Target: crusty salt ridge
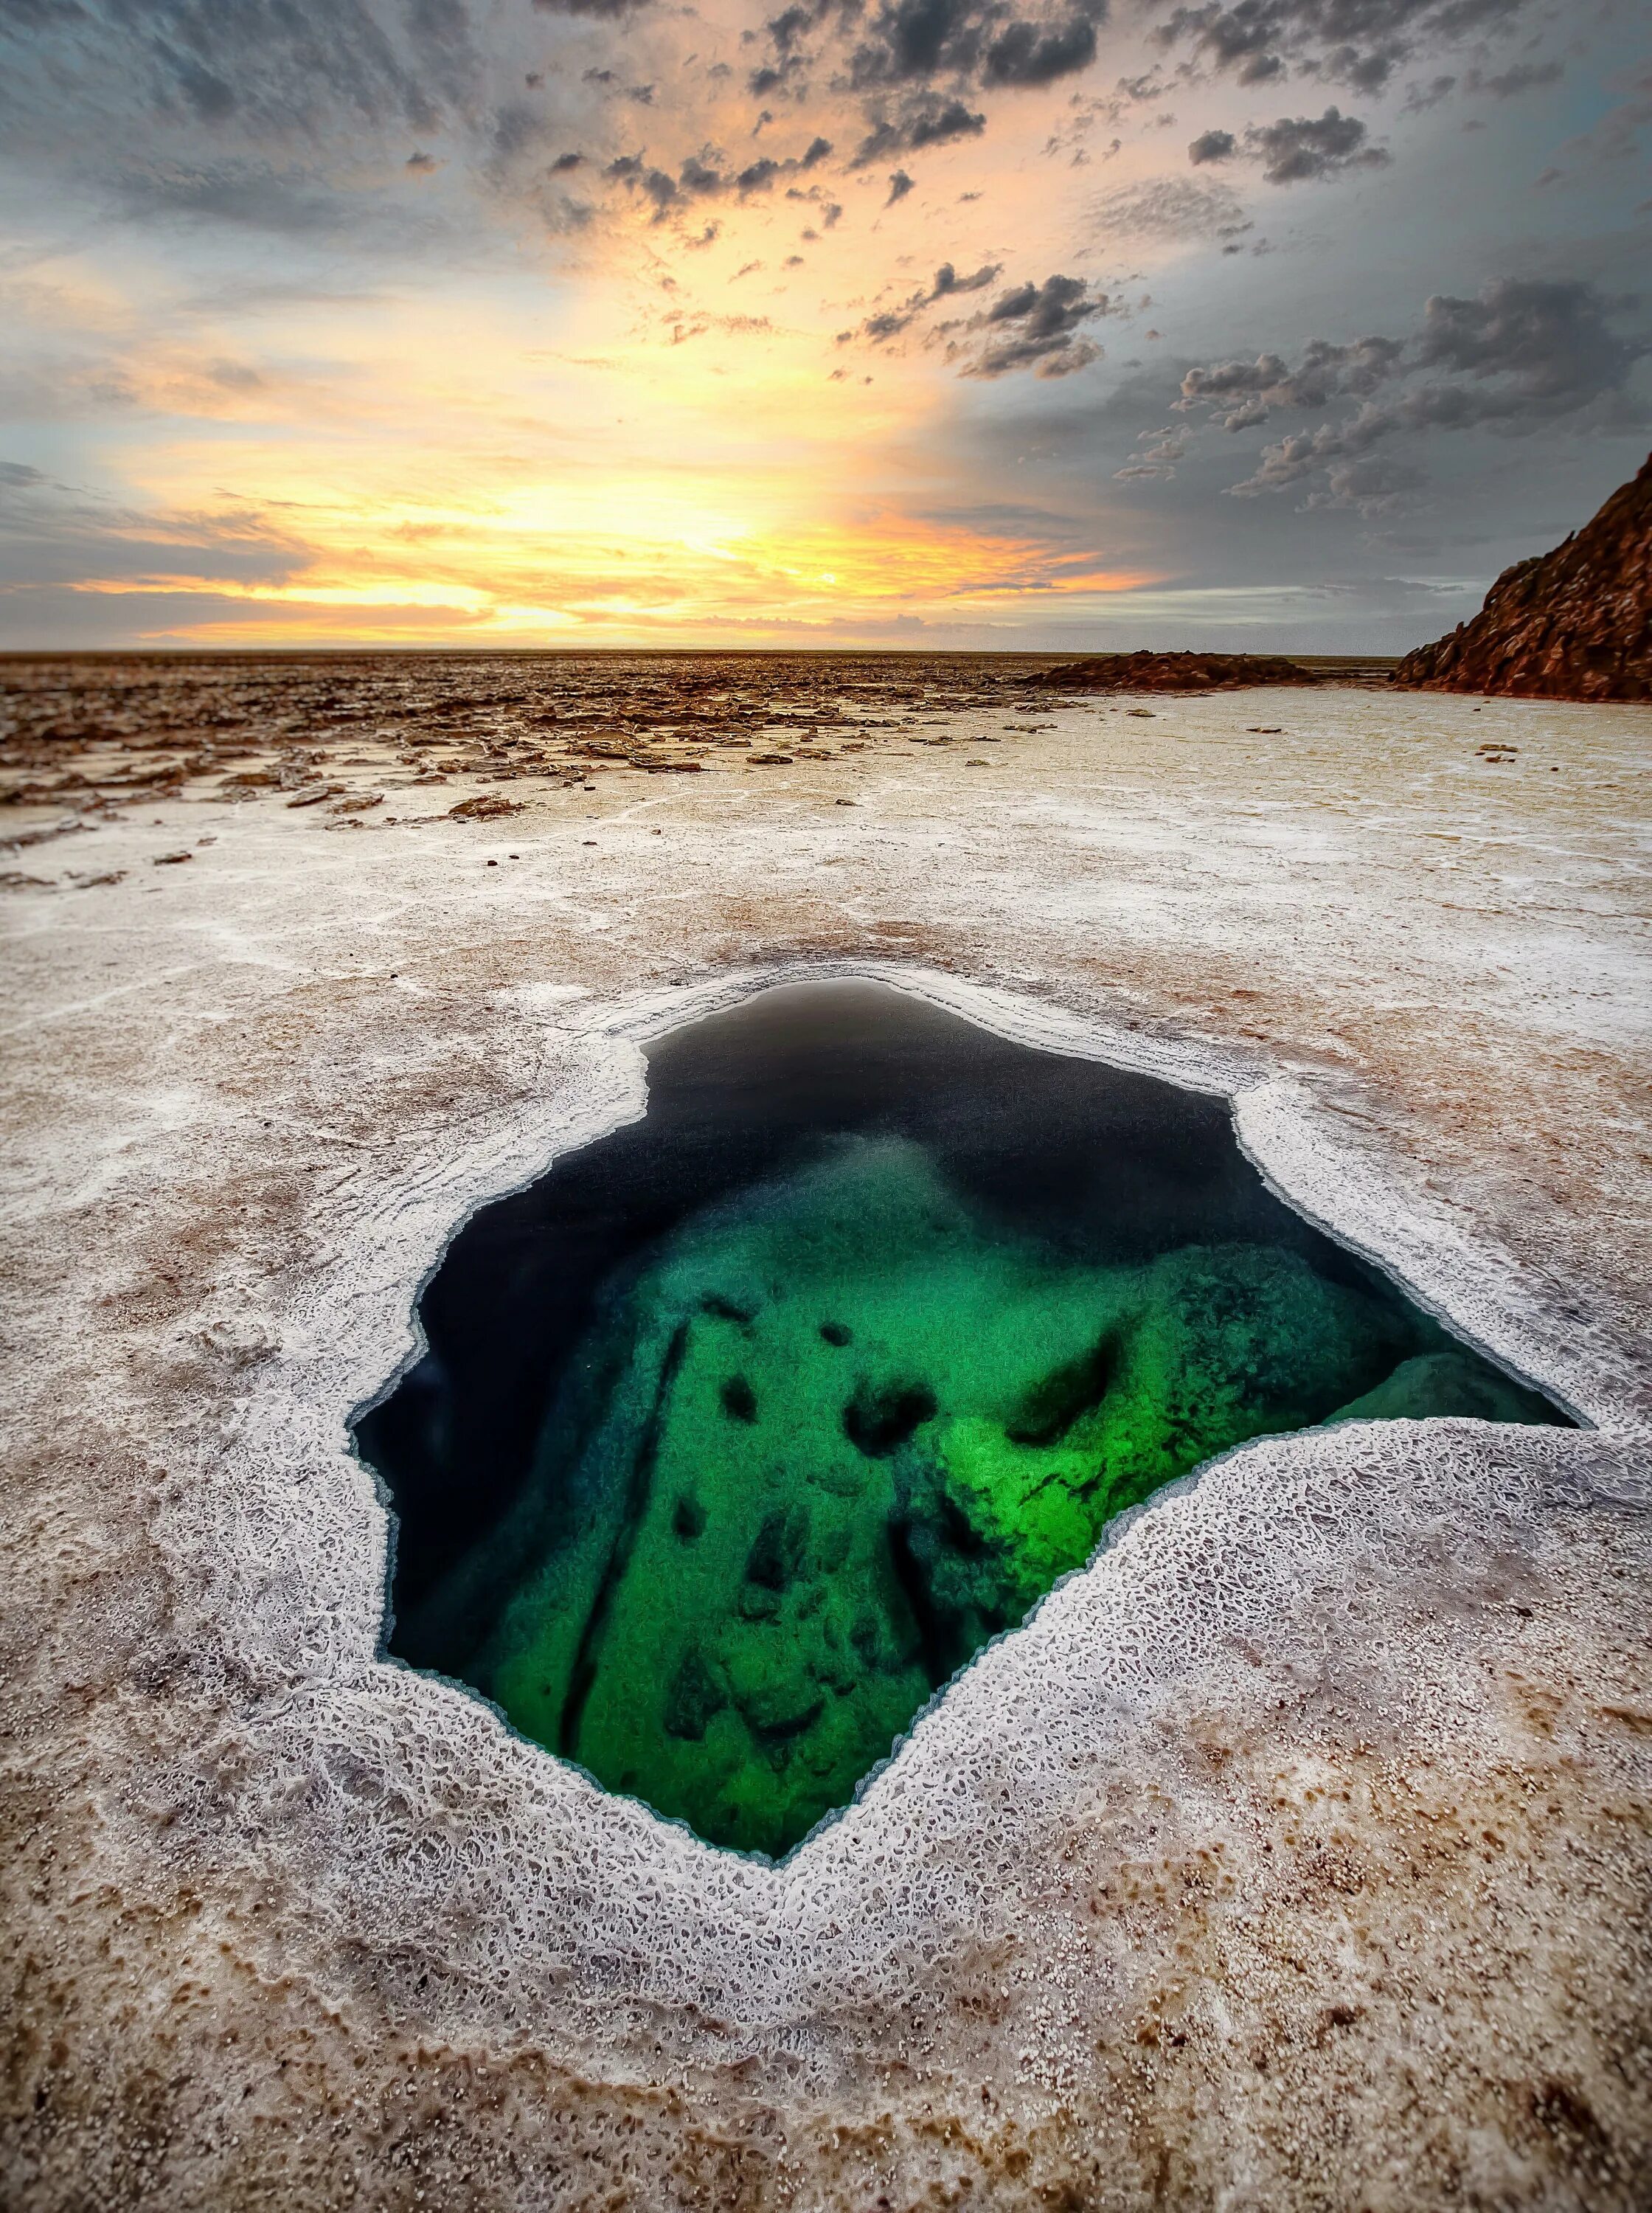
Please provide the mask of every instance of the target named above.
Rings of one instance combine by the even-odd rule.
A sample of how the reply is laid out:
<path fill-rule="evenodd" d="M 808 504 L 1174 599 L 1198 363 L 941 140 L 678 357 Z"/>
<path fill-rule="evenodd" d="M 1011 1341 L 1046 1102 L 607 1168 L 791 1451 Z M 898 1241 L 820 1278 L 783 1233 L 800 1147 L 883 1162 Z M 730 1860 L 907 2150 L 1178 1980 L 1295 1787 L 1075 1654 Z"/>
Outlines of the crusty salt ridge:
<path fill-rule="evenodd" d="M 176 803 L 24 853 L 12 897 L 8 1124 L 20 1140 L 8 1222 L 19 1342 L 9 1375 L 8 1923 L 15 1932 L 5 2198 L 23 2205 L 810 2205 L 1639 2206 L 1652 2177 L 1644 1311 L 1648 1237 L 1632 773 L 1652 727 L 1645 711 L 1327 692 L 1160 703 L 1151 721 L 1087 705 L 964 776 L 954 752 L 652 782 L 627 771 L 502 824 L 328 832 L 307 810 Z M 715 1853 L 519 1742 L 467 1694 L 375 1660 L 386 1520 L 344 1420 L 408 1356 L 415 1290 L 464 1213 L 643 1106 L 637 1040 L 798 965 L 883 974 L 1003 1031 L 1232 1092 L 1242 1140 L 1279 1186 L 1600 1427 L 1568 1434 L 1449 1424 L 1357 1425 L 1246 1448 L 1155 1503 L 951 1688 L 856 1806 L 778 1870 Z M 188 865 L 150 863 L 210 832 Z"/>

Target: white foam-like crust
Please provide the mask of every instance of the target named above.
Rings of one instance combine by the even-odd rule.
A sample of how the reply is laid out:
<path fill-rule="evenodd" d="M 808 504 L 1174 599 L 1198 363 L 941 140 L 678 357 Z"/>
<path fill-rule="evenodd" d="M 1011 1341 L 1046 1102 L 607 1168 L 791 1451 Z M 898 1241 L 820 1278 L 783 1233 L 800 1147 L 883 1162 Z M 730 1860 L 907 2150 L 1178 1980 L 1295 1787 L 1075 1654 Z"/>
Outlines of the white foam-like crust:
<path fill-rule="evenodd" d="M 842 1817 L 824 1826 L 780 1868 L 714 1850 L 519 1740 L 469 1692 L 377 1659 L 387 1518 L 371 1475 L 344 1454 L 341 1417 L 417 1354 L 412 1303 L 459 1222 L 566 1151 L 646 1111 L 642 1044 L 769 985 L 834 974 L 877 977 L 1023 1044 L 1106 1060 L 1211 1092 L 1235 1080 L 1232 1054 L 1108 1028 L 1037 1002 L 893 964 L 856 962 L 739 972 L 699 986 L 581 1004 L 570 1026 L 577 1052 L 552 1103 L 398 1200 L 393 1238 L 308 1317 L 328 1356 L 309 1366 L 302 1411 L 283 1373 L 247 1408 L 224 1560 L 306 1559 L 308 1606 L 296 1622 L 281 1594 L 282 1674 L 310 1680 L 265 1741 L 277 1777 L 314 1762 L 377 1770 L 373 1791 L 411 1808 L 442 1775 L 447 1814 L 434 1827 L 368 1813 L 345 1791 L 306 1810 L 304 1861 L 326 1835 L 326 1893 L 306 1874 L 307 1910 L 338 1917 L 331 1934 L 436 1978 L 449 2000 L 433 2023 L 456 2039 L 527 2033 L 588 2062 L 620 2004 L 673 2021 L 680 2064 L 704 2049 L 693 2015 L 708 2010 L 747 2051 L 824 2004 L 899 2004 L 914 1967 L 948 1931 L 978 1927 L 1020 1858 L 1017 1832 L 1056 1820 L 1098 1734 L 1139 1716 L 1159 1684 L 1205 1670 L 1240 1636 L 1266 1635 L 1307 1576 L 1348 1576 L 1451 1508 L 1527 1511 L 1589 1452 L 1574 1438 L 1464 1424 L 1369 1425 L 1245 1447 L 1142 1510 L 1087 1571 L 1067 1579 L 1025 1627 L 980 1654 Z M 1580 1395 L 1533 1317 L 1436 1223 L 1401 1225 L 1323 1137 L 1301 1092 L 1277 1080 L 1241 1088 L 1235 1114 L 1247 1148 L 1282 1192 L 1394 1271 L 1495 1356 L 1550 1387 Z M 1332 1520 L 1343 1541 L 1332 1566 L 1321 1541 Z M 231 1603 L 255 1616 L 268 1606 L 250 1589 Z M 181 1539 L 199 1545 L 197 1500 Z M 260 1858 L 278 1839 L 255 1828 Z"/>
<path fill-rule="evenodd" d="M 509 1064 L 444 1116 L 410 1093 L 404 1146 L 348 1137 L 348 1082 L 323 1058 L 253 1098 L 307 1144 L 323 1122 L 366 1155 L 306 1204 L 308 1247 L 272 1264 L 269 1296 L 230 1268 L 199 1311 L 154 1329 L 102 1306 L 87 1326 L 97 1361 L 123 1363 L 125 1399 L 92 1393 L 96 1425 L 148 1466 L 141 1509 L 170 1595 L 147 1662 L 177 1669 L 164 1728 L 147 1717 L 131 1746 L 94 1720 L 70 1732 L 99 1812 L 92 1862 L 127 1906 L 199 1888 L 263 1977 L 316 1993 L 335 2014 L 478 2054 L 546 2053 L 589 2082 L 714 2084 L 741 2061 L 740 2094 L 852 2103 L 922 2051 L 936 2082 L 980 2083 L 1030 2112 L 1098 2093 L 1097 2022 L 1135 2020 L 1143 1990 L 1175 1988 L 1171 1936 L 1120 1904 L 1109 1936 L 1075 1936 L 1074 1865 L 1143 1866 L 1173 1830 L 1264 1880 L 1271 1822 L 1315 1820 L 1301 1716 L 1332 1715 L 1349 1741 L 1478 1774 L 1509 1755 L 1509 1722 L 1477 1673 L 1491 1618 L 1515 1588 L 1560 1615 L 1586 1665 L 1614 1645 L 1616 1589 L 1578 1588 L 1647 1499 L 1636 1345 L 1616 1305 L 1605 1320 L 1485 1235 L 1487 1215 L 1398 1164 L 1388 1130 L 1353 1106 L 1340 1073 L 1143 1020 L 1140 997 L 1114 1015 L 1050 962 L 1039 991 L 983 985 L 921 963 L 819 955 L 619 991 L 504 967 L 476 1033 Z M 345 1445 L 346 1418 L 415 1355 L 413 1302 L 468 1213 L 644 1108 L 642 1043 L 765 984 L 829 973 L 879 976 L 1021 1043 L 1103 1059 L 1229 1096 L 1245 1149 L 1292 1203 L 1381 1262 L 1494 1357 L 1556 1393 L 1594 1428 L 1569 1432 L 1452 1423 L 1356 1424 L 1246 1446 L 1121 1521 L 1096 1558 L 964 1672 L 850 1807 L 777 1868 L 714 1850 L 516 1738 L 479 1699 L 379 1656 L 387 1519 L 376 1484 Z M 47 1236 L 126 1186 L 174 1227 L 233 1186 L 201 1160 L 202 1105 L 186 1071 L 143 1056 L 126 1101 L 136 1169 L 105 1144 L 71 1164 L 60 1148 L 15 1217 Z M 61 1579 L 134 1501 L 97 1501 L 83 1472 L 32 1533 L 33 1557 Z M 256 864 L 200 926 L 218 942 L 242 929 L 266 967 L 281 903 Z M 48 1330 L 41 1368 L 17 1377 L 21 1432 L 43 1442 L 60 1396 Z M 398 1015 L 375 1000 L 366 1028 L 417 1072 L 428 999 Z M 1208 1729 L 1227 1730 L 1235 1778 L 1279 1759 L 1273 1807 L 1193 1759 Z M 73 1283 L 40 1309 L 58 1332 L 87 1323 Z M 1199 703 L 1214 728 L 1231 703 Z"/>

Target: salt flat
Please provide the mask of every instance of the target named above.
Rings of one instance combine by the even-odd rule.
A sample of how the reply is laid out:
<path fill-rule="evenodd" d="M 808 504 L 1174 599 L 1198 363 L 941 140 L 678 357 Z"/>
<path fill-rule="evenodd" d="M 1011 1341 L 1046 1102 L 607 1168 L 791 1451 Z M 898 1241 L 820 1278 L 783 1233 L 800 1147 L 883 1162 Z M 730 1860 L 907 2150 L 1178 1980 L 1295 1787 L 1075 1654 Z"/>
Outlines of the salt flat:
<path fill-rule="evenodd" d="M 937 700 L 858 750 L 759 765 L 716 749 L 688 776 L 614 761 L 537 783 L 455 763 L 442 789 L 399 772 L 388 742 L 325 764 L 339 792 L 295 810 L 273 779 L 234 799 L 181 775 L 5 857 L 9 1498 L 6 1636 L 9 2195 L 37 2204 L 842 2205 L 1638 2206 L 1652 2174 L 1652 1747 L 1648 1537 L 1645 710 L 1344 689 L 1017 710 Z M 1350 1427 L 1247 1447 L 1152 1506 L 958 1682 L 849 1814 L 778 1869 L 715 1853 L 518 1742 L 473 1698 L 377 1660 L 387 1523 L 344 1422 L 410 1352 L 412 1298 L 466 1210 L 643 1104 L 637 1040 L 772 978 L 821 969 L 879 974 L 1006 1032 L 1231 1092 L 1241 1139 L 1277 1185 L 1593 1425 L 1570 1433 L 1454 1423 Z M 23 837 L 70 820 L 50 790 L 13 810 Z M 520 811 L 456 820 L 448 808 L 491 792 Z"/>

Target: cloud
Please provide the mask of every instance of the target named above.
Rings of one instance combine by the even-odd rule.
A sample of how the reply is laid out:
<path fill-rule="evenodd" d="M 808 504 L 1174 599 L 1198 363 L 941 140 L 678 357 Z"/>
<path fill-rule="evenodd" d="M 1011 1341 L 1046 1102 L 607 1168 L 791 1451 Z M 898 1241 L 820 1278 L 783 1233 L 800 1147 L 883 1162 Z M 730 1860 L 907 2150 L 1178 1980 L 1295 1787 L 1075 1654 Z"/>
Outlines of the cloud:
<path fill-rule="evenodd" d="M 969 294 L 986 288 L 1000 273 L 999 264 L 986 265 L 968 277 L 959 277 L 951 263 L 946 263 L 937 268 L 934 284 L 927 296 L 929 303 Z"/>
<path fill-rule="evenodd" d="M 874 113 L 871 129 L 858 147 L 851 167 L 863 168 L 898 155 L 984 132 L 986 120 L 984 113 L 972 111 L 960 99 L 943 100 L 930 94 L 908 95 L 893 108 L 880 104 Z"/>
<path fill-rule="evenodd" d="M 626 17 L 649 4 L 650 0 L 532 0 L 535 9 L 546 14 L 613 20 Z"/>
<path fill-rule="evenodd" d="M 1427 480 L 1422 469 L 1385 454 L 1369 454 L 1361 457 L 1332 461 L 1326 469 L 1326 484 L 1310 491 L 1301 503 L 1306 511 L 1356 510 L 1369 521 L 1401 514 Z"/>
<path fill-rule="evenodd" d="M 850 57 L 850 82 L 856 88 L 948 78 L 986 86 L 1044 86 L 1085 68 L 1096 58 L 1096 25 L 1106 18 L 1106 0 L 1082 0 L 1053 11 L 1018 15 L 1002 0 L 887 0 L 868 19 Z"/>
<path fill-rule="evenodd" d="M 960 277 L 952 263 L 944 263 L 936 270 L 933 285 L 919 288 L 897 307 L 881 311 L 862 323 L 858 334 L 875 344 L 884 344 L 904 332 L 922 313 L 941 302 L 967 296 L 987 288 L 1000 273 L 1000 264 L 986 264 L 971 275 Z M 850 330 L 838 334 L 838 344 L 847 343 L 858 333 Z"/>
<path fill-rule="evenodd" d="M 1173 241 L 1238 238 L 1252 229 L 1235 195 L 1222 184 L 1197 182 L 1180 176 L 1145 180 L 1113 188 L 1096 196 L 1090 207 L 1096 234 L 1104 237 L 1116 233 L 1129 241 L 1147 239 Z"/>
<path fill-rule="evenodd" d="M 1540 64 L 1517 64 L 1500 73 L 1487 75 L 1477 68 L 1470 70 L 1464 80 L 1464 89 L 1471 94 L 1486 92 L 1499 99 L 1515 97 L 1527 91 L 1558 82 L 1564 76 L 1564 64 L 1557 60 Z"/>
<path fill-rule="evenodd" d="M 1381 90 L 1399 66 L 1416 56 L 1511 27 L 1528 5 L 1528 0 L 1204 0 L 1202 4 L 1177 6 L 1154 34 L 1162 48 L 1188 48 L 1198 61 L 1247 86 L 1280 82 L 1291 73 L 1344 84 L 1365 94 Z"/>
<path fill-rule="evenodd" d="M 767 316 L 697 314 L 690 316 L 678 314 L 668 318 L 666 324 L 671 345 L 680 345 L 711 332 L 724 335 L 741 336 L 768 333 L 773 326 Z"/>
<path fill-rule="evenodd" d="M 771 191 L 781 179 L 810 170 L 832 152 L 832 142 L 816 136 L 802 156 L 781 160 L 765 155 L 737 170 L 721 166 L 721 158 L 710 149 L 682 161 L 674 177 L 638 155 L 617 156 L 601 172 L 606 180 L 623 186 L 630 194 L 652 203 L 654 223 L 662 222 L 695 201 L 731 194 L 743 201 Z M 581 157 L 563 155 L 553 167 L 553 171 L 577 164 Z"/>
<path fill-rule="evenodd" d="M 1066 375 L 1099 357 L 1101 348 L 1081 334 L 1081 326 L 1109 310 L 1107 296 L 1091 294 L 1087 281 L 1058 273 L 1039 283 L 1029 280 L 1010 289 L 981 313 L 936 325 L 930 343 L 947 338 L 946 357 L 962 375 L 993 379 L 1026 368 L 1047 379 Z M 838 333 L 839 346 L 858 338 L 882 346 L 900 337 L 930 308 L 986 290 L 1000 275 L 999 264 L 987 264 L 965 276 L 948 262 L 937 268 L 932 285 L 919 288 L 899 304 L 870 315 L 858 328 Z"/>
<path fill-rule="evenodd" d="M 265 163 L 229 160 L 200 166 L 169 162 L 124 174 L 114 183 L 122 212 L 141 222 L 155 216 L 297 238 L 332 238 L 387 219 L 385 209 L 366 210 L 357 196 L 336 190 L 304 169 L 277 169 Z"/>
<path fill-rule="evenodd" d="M 107 106 L 125 116 L 219 129 L 231 124 L 242 141 L 279 140 L 350 117 L 358 128 L 398 125 L 423 134 L 469 107 L 485 74 L 466 7 L 458 0 L 421 0 L 393 14 L 357 0 L 258 0 L 237 6 L 203 6 L 196 0 L 146 0 L 138 7 L 117 0 L 77 0 L 77 5 L 26 8 L 14 30 L 23 64 L 14 88 L 18 111 L 58 105 L 31 97 L 31 86 L 73 84 L 84 113 Z"/>
<path fill-rule="evenodd" d="M 574 228 L 592 211 L 545 191 L 546 164 L 560 146 L 575 143 L 595 95 L 574 67 L 548 73 L 525 66 L 569 35 L 525 7 L 498 14 L 475 0 L 244 0 L 218 7 L 196 0 L 34 0 L 0 11 L 0 137 L 43 199 L 62 183 L 73 206 L 101 201 L 167 241 L 179 224 L 355 249 L 384 271 L 392 259 L 483 247 L 491 227 L 459 199 L 556 230 Z M 578 60 L 607 34 L 579 32 Z M 442 192 L 410 189 L 433 181 L 433 168 L 442 172 Z"/>
<path fill-rule="evenodd" d="M 1636 361 L 1649 351 L 1646 339 L 1619 337 L 1606 320 L 1614 306 L 1588 283 L 1578 281 L 1502 280 L 1485 287 L 1476 299 L 1437 295 L 1427 301 L 1416 355 L 1421 365 L 1480 379 L 1505 378 L 1508 390 L 1535 411 L 1570 410 L 1623 385 Z"/>
<path fill-rule="evenodd" d="M 121 584 L 187 580 L 216 584 L 284 584 L 309 563 L 308 549 L 254 509 L 234 504 L 217 511 L 132 508 L 54 479 L 24 463 L 0 463 L 0 586 Z"/>
<path fill-rule="evenodd" d="M 1322 408 L 1342 398 L 1361 403 L 1350 415 L 1281 437 L 1262 448 L 1252 475 L 1228 488 L 1241 497 L 1301 485 L 1311 506 L 1356 506 L 1365 514 L 1387 513 L 1423 480 L 1409 462 L 1374 459 L 1374 449 L 1403 436 L 1481 429 L 1514 436 L 1564 420 L 1626 427 L 1646 415 L 1628 390 L 1633 369 L 1652 350 L 1652 338 L 1617 331 L 1612 320 L 1624 307 L 1584 281 L 1503 278 L 1490 282 L 1475 298 L 1439 294 L 1426 302 L 1419 326 L 1404 339 L 1372 335 L 1342 344 L 1314 338 L 1293 365 L 1274 352 L 1191 369 L 1183 378 L 1179 407 L 1234 434 L 1262 425 L 1276 412 Z"/>
<path fill-rule="evenodd" d="M 652 203 L 655 222 L 663 221 L 676 203 L 695 188 L 692 186 L 682 186 L 665 171 L 648 164 L 642 155 L 617 156 L 601 173 L 606 180 L 623 185 L 627 191 Z M 684 176 L 698 164 L 685 163 Z M 721 189 L 723 180 L 717 174 L 715 189 Z"/>
<path fill-rule="evenodd" d="M 969 327 L 984 334 L 973 347 L 964 351 L 960 375 L 993 379 L 1027 367 L 1045 378 L 1062 377 L 1100 357 L 1100 346 L 1079 333 L 1080 325 L 1108 311 L 1107 296 L 1090 294 L 1087 281 L 1057 273 L 1039 284 L 1029 281 L 1001 296 L 984 315 L 974 318 Z"/>
<path fill-rule="evenodd" d="M 836 86 L 858 96 L 867 118 L 868 137 L 856 159 L 863 165 L 979 131 L 985 121 L 970 98 L 984 91 L 1043 88 L 1090 67 L 1098 54 L 1098 27 L 1106 18 L 1108 0 L 1037 0 L 1023 7 L 1010 0 L 883 0 L 869 8 L 860 0 L 798 0 L 765 23 L 768 49 L 748 75 L 748 88 L 758 97 L 806 97 L 812 71 L 824 65 Z"/>
<path fill-rule="evenodd" d="M 1183 378 L 1180 406 L 1184 412 L 1203 405 L 1223 430 L 1235 431 L 1264 423 L 1271 413 L 1282 409 L 1323 406 L 1338 396 L 1364 396 L 1399 369 L 1406 343 L 1373 335 L 1340 345 L 1319 338 L 1311 339 L 1297 365 L 1290 368 L 1278 354 L 1265 353 L 1253 361 L 1237 360 L 1189 370 Z"/>
<path fill-rule="evenodd" d="M 1185 457 L 1190 442 L 1186 429 L 1167 426 L 1142 435 L 1137 442 L 1142 449 L 1128 463 L 1114 472 L 1114 481 L 1125 483 L 1140 480 L 1167 479 L 1174 476 L 1177 464 Z"/>
<path fill-rule="evenodd" d="M 1368 127 L 1362 119 L 1343 115 L 1333 104 L 1319 118 L 1281 118 L 1270 125 L 1247 128 L 1244 137 L 1246 154 L 1262 162 L 1265 180 L 1276 185 L 1323 180 L 1355 168 L 1384 166 L 1391 159 L 1385 149 L 1369 144 Z"/>
<path fill-rule="evenodd" d="M 885 206 L 893 206 L 914 189 L 914 180 L 904 170 L 897 170 L 891 174 L 888 180 L 890 189 Z"/>
<path fill-rule="evenodd" d="M 1270 125 L 1247 127 L 1241 142 L 1228 130 L 1210 129 L 1187 146 L 1188 160 L 1194 167 L 1218 163 L 1239 157 L 1261 163 L 1265 180 L 1277 185 L 1326 179 L 1350 169 L 1387 165 L 1390 158 L 1386 149 L 1369 144 L 1368 127 L 1362 119 L 1344 115 L 1332 104 L 1320 117 L 1281 118 Z"/>
<path fill-rule="evenodd" d="M 1096 57 L 1098 8 L 1095 13 L 1079 12 L 1052 25 L 1041 26 L 1023 18 L 1011 22 L 988 46 L 981 79 L 987 86 L 1043 86 L 1088 67 Z"/>

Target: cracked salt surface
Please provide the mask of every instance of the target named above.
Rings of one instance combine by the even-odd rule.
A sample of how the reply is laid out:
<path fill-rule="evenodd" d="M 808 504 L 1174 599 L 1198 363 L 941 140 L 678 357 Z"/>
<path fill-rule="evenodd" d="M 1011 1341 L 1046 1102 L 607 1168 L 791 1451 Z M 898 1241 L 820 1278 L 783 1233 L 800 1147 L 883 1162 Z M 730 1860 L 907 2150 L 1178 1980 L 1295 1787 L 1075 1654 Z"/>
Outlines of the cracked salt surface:
<path fill-rule="evenodd" d="M 806 764 L 729 810 L 721 771 L 684 780 L 648 826 L 615 824 L 631 770 L 600 796 L 557 793 L 492 831 L 447 821 L 329 835 L 309 810 L 171 802 L 94 832 L 119 885 L 12 889 L 8 1121 L 22 1149 L 7 1210 L 19 1345 L 9 1372 L 14 1529 L 6 1619 L 12 2022 L 7 2175 L 18 2202 L 197 2204 L 367 2203 L 911 2205 L 973 2192 L 997 2204 L 1637 2204 L 1652 2164 L 1643 1905 L 1649 1874 L 1644 1113 L 1638 1088 L 1638 832 L 1612 790 L 1652 734 L 1643 712 L 1332 693 L 1159 704 L 1153 722 L 1079 710 L 1001 748 L 1003 781 L 958 776 L 947 755 Z M 404 1317 L 457 1219 L 642 1105 L 637 1041 L 769 978 L 832 966 L 896 979 L 993 1027 L 1232 1092 L 1241 1141 L 1277 1186 L 1597 1426 L 1570 1433 L 1454 1423 L 1354 1427 L 1248 1446 L 1146 1509 L 958 1683 L 861 1801 L 779 1870 L 716 1854 L 544 1759 L 463 1693 L 375 1659 L 386 1521 L 343 1421 L 410 1350 Z M 1564 932 L 1509 897 L 1507 846 L 1437 869 L 1436 834 L 1493 830 L 1569 918 Z M 1472 766 L 1474 744 L 1504 734 L 1563 774 Z M 206 828 L 219 842 L 155 881 L 147 860 Z M 1272 798 L 1299 834 L 1276 840 L 1243 810 Z M 1286 722 L 1270 754 L 1243 725 Z"/>

